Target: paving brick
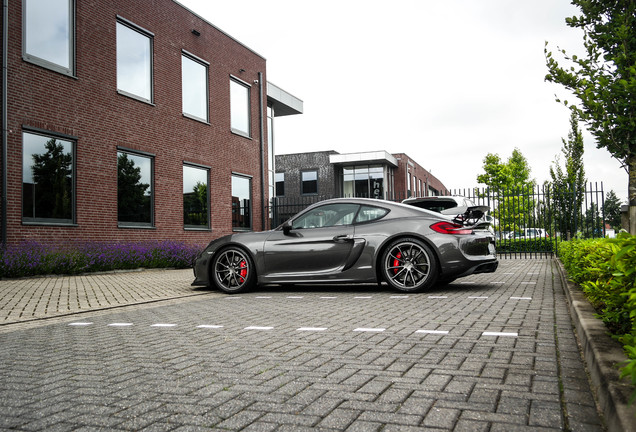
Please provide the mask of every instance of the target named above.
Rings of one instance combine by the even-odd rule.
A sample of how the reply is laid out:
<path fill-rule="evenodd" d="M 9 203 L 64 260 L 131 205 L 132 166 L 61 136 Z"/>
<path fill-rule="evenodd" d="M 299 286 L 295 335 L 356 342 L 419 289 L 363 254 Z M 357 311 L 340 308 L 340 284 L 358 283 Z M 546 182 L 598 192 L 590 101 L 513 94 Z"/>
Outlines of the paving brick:
<path fill-rule="evenodd" d="M 48 311 L 25 306 L 29 320 L 15 318 L 15 309 L 5 313 L 5 325 L 0 324 L 0 399 L 0 428 L 24 427 L 29 430 L 59 430 L 113 428 L 128 430 L 249 430 L 256 431 L 351 430 L 413 431 L 426 430 L 557 430 L 567 425 L 571 430 L 602 430 L 602 423 L 598 417 L 559 282 L 551 277 L 551 260 L 504 260 L 495 274 L 474 275 L 444 287 L 397 300 L 385 286 L 265 287 L 236 297 L 211 291 L 191 289 L 191 272 L 140 272 L 84 277 L 71 283 L 35 283 L 35 289 L 62 291 L 81 283 L 135 293 L 146 304 L 127 305 L 126 292 L 109 297 L 112 309 L 101 309 L 103 302 L 91 303 L 92 309 Z M 517 332 L 517 337 L 485 336 L 484 331 Z M 322 332 L 298 332 L 300 327 L 326 327 Z M 386 329 L 378 333 L 353 332 L 361 327 Z M 269 326 L 271 331 L 245 330 L 249 326 Z M 420 330 L 446 330 L 448 334 L 416 333 Z M 109 323 L 132 323 L 127 327 L 109 327 Z M 151 327 L 158 323 L 173 323 L 175 327 Z M 218 328 L 198 328 L 202 324 L 223 325 Z M 68 325 L 79 321 L 91 323 L 82 327 Z M 523 296 L 532 300 L 510 299 Z"/>

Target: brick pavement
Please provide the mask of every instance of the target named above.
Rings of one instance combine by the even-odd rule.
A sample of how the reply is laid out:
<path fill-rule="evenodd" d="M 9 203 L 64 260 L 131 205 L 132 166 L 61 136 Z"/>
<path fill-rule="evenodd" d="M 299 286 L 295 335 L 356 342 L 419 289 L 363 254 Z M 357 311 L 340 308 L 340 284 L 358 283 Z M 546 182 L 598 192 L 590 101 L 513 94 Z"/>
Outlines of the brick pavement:
<path fill-rule="evenodd" d="M 182 270 L 154 270 L 115 272 L 74 276 L 61 276 L 0 280 L 0 325 L 85 312 L 197 295 L 201 294 L 202 290 L 193 289 L 190 284 L 193 279 L 192 269 Z"/>
<path fill-rule="evenodd" d="M 154 430 L 195 430 L 213 426 L 217 430 L 469 430 L 604 430 L 592 399 L 559 272 L 553 260 L 502 260 L 498 273 L 464 278 L 449 286 L 413 296 L 401 308 L 399 294 L 384 289 L 339 287 L 321 297 L 310 288 L 290 292 L 267 288 L 240 296 L 226 296 L 212 291 L 190 288 L 191 271 L 144 271 L 83 276 L 0 281 L 0 339 L 5 350 L 0 362 L 10 367 L 0 369 L 0 427 L 30 430 L 70 430 L 82 424 L 85 429 Z M 118 333 L 104 331 L 111 318 L 132 324 Z M 172 333 L 163 333 L 151 325 L 157 322 L 178 322 Z M 69 333 L 68 322 L 90 318 L 91 325 Z M 203 323 L 223 325 L 204 334 L 196 326 Z M 298 328 L 326 328 L 298 336 Z M 518 332 L 517 337 L 486 336 L 486 331 L 504 335 Z M 332 295 L 347 301 L 330 305 Z M 69 345 L 59 350 L 59 342 Z"/>

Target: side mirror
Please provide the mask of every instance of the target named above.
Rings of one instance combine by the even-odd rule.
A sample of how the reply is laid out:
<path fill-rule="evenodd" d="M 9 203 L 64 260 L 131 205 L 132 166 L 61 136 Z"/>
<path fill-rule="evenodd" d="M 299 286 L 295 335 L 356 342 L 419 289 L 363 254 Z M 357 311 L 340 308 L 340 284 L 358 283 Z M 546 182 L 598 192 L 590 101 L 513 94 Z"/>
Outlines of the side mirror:
<path fill-rule="evenodd" d="M 289 235 L 292 229 L 292 224 L 291 220 L 287 220 L 282 226 L 283 232 L 285 235 Z"/>

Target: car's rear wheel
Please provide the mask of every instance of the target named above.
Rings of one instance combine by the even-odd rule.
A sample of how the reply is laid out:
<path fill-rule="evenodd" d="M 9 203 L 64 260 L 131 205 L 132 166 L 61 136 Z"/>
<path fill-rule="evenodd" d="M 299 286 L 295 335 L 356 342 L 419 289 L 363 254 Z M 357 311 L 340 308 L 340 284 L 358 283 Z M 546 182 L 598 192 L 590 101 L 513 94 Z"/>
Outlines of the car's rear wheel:
<path fill-rule="evenodd" d="M 243 249 L 236 247 L 229 247 L 220 251 L 214 256 L 211 268 L 211 279 L 217 288 L 227 293 L 236 293 L 244 291 L 253 287 L 255 278 L 255 269 L 249 256 Z"/>
<path fill-rule="evenodd" d="M 429 246 L 420 240 L 415 238 L 398 239 L 390 244 L 384 252 L 382 260 L 382 273 L 384 278 L 390 286 L 400 291 L 413 292 L 417 292 L 428 288 L 434 285 L 438 276 L 438 272 L 435 255 Z"/>

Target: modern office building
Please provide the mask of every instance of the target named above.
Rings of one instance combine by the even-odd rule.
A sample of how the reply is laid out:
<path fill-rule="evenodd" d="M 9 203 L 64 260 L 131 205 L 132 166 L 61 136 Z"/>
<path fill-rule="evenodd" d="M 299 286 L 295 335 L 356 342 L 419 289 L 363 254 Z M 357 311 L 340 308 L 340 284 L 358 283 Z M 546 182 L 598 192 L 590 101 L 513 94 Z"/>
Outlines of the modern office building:
<path fill-rule="evenodd" d="M 412 196 L 428 196 L 449 194 L 443 183 L 406 154 L 402 153 L 391 154 L 386 151 L 378 151 L 341 154 L 333 150 L 329 151 L 280 155 L 276 156 L 276 172 L 275 176 L 276 196 L 284 198 L 354 196 L 375 198 L 399 201 Z"/>
<path fill-rule="evenodd" d="M 236 230 L 258 230 L 267 225 L 264 205 L 273 192 L 273 120 L 277 116 L 303 113 L 303 102 L 267 81 L 266 59 L 174 0 L 134 1 L 24 0 L 7 2 L 3 9 L 2 160 L 0 180 L 2 187 L 1 217 L 2 241 L 10 244 L 33 239 L 41 242 L 178 240 L 198 245 Z"/>

